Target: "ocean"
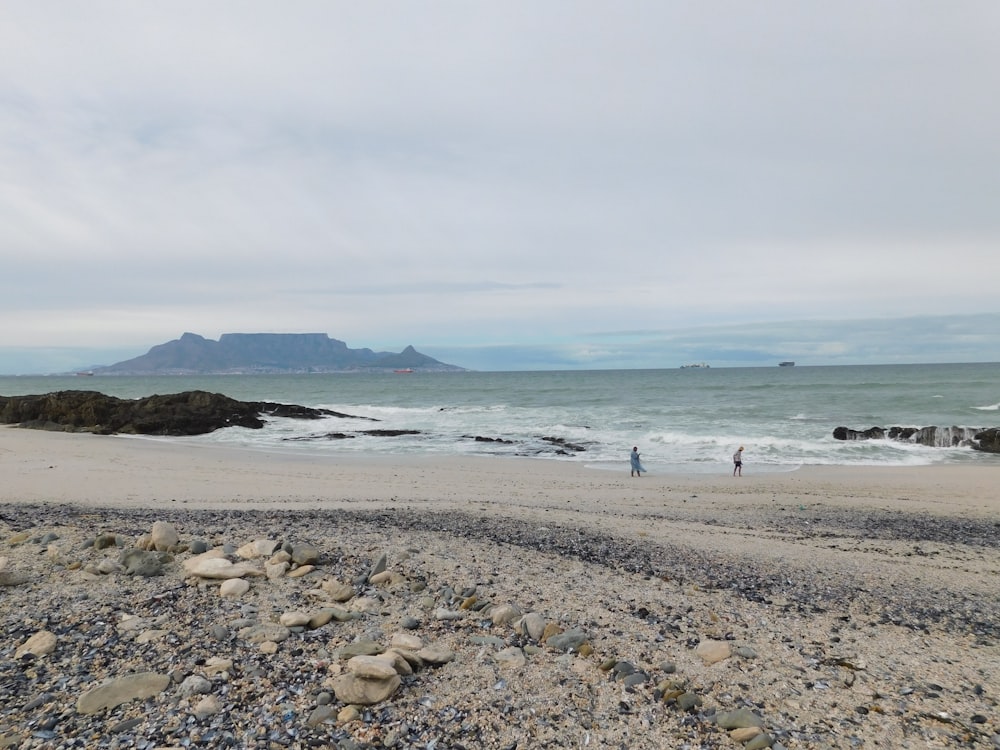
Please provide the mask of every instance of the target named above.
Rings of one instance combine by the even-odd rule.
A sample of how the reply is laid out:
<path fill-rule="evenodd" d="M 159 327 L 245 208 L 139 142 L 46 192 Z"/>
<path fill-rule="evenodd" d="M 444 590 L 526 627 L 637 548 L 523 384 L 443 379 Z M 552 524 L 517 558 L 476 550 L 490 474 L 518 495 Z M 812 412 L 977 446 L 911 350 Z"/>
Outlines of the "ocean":
<path fill-rule="evenodd" d="M 986 428 L 1000 426 L 1000 363 L 907 365 L 532 372 L 505 372 L 178 376 L 155 377 L 71 376 L 0 377 L 0 395 L 10 396 L 66 390 L 93 390 L 127 399 L 196 389 L 218 392 L 240 400 L 289 403 L 325 408 L 357 417 L 306 421 L 272 418 L 264 429 L 227 428 L 204 436 L 181 438 L 143 438 L 328 456 L 422 454 L 532 457 L 581 463 L 594 468 L 625 470 L 632 445 L 638 447 L 647 470 L 656 473 L 706 473 L 730 470 L 732 452 L 744 445 L 744 473 L 793 470 L 801 465 L 912 466 L 935 464 L 1000 464 L 1000 456 L 947 445 L 932 447 L 888 440 L 848 442 L 833 439 L 835 427 L 929 426 Z M 367 435 L 364 430 L 413 431 L 397 436 Z"/>

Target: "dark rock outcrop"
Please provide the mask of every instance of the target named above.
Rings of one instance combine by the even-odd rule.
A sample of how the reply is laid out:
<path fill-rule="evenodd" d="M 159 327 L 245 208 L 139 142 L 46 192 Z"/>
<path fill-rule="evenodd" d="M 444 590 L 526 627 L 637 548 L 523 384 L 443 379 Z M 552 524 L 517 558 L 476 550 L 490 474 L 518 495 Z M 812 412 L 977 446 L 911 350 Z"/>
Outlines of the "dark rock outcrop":
<path fill-rule="evenodd" d="M 836 428 L 833 433 L 833 437 L 838 440 L 855 440 L 882 439 L 886 436 L 884 429 L 879 427 L 873 427 L 866 430 L 860 431 L 841 426 Z"/>
<path fill-rule="evenodd" d="M 931 447 L 954 447 L 963 446 L 985 452 L 1000 453 L 1000 428 L 986 429 L 954 426 L 946 427 L 935 426 L 919 427 L 906 427 L 896 426 L 885 428 L 875 426 L 865 430 L 857 430 L 839 425 L 833 432 L 833 437 L 838 440 L 854 440 L 887 439 L 903 442 L 908 442 Z"/>
<path fill-rule="evenodd" d="M 973 446 L 976 450 L 987 452 L 1000 454 L 1000 428 L 991 428 L 976 433 L 974 437 L 975 442 Z"/>
<path fill-rule="evenodd" d="M 152 347 L 145 355 L 111 365 L 92 369 L 95 375 L 189 374 L 198 373 L 312 373 L 358 371 L 391 371 L 395 369 L 410 369 L 424 371 L 460 371 L 464 368 L 446 364 L 416 351 L 411 345 L 399 353 L 376 352 L 366 348 L 352 350 L 343 342 L 321 333 L 294 334 L 238 333 L 223 334 L 217 342 L 189 332 L 178 339 Z"/>
<path fill-rule="evenodd" d="M 22 427 L 72 432 L 90 432 L 98 434 L 132 434 L 174 436 L 203 434 L 225 427 L 235 426 L 258 429 L 264 426 L 263 416 L 278 416 L 303 419 L 317 419 L 328 416 L 349 416 L 328 410 L 265 402 L 242 402 L 220 394 L 201 391 L 191 391 L 167 395 L 155 395 L 134 400 L 122 399 L 92 391 L 63 391 L 40 395 L 0 397 L 0 423 L 17 424 Z"/>

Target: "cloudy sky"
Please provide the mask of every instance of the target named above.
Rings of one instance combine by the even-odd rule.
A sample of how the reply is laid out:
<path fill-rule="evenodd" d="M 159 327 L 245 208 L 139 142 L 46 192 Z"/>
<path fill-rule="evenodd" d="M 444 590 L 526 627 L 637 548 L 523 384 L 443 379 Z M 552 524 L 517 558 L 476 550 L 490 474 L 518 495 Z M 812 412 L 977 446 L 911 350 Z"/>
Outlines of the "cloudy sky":
<path fill-rule="evenodd" d="M 189 331 L 214 339 L 226 332 L 324 332 L 353 346 L 398 351 L 408 344 L 437 358 L 475 369 L 673 367 L 691 360 L 726 365 L 772 365 L 780 358 L 811 364 L 1000 360 L 1000 8 L 997 2 L 622 2 L 511 0 L 496 3 L 215 0 L 207 2 L 9 0 L 0 7 L 0 249 L 6 284 L 0 299 L 0 373 L 57 371 L 129 358 Z"/>

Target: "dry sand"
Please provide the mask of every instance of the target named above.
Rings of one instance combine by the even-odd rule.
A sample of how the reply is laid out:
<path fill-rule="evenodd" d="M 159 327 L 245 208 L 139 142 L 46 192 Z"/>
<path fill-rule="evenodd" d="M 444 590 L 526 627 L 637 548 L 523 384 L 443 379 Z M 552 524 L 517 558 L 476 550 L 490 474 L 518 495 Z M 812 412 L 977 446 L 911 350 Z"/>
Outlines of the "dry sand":
<path fill-rule="evenodd" d="M 3 542 L 35 518 L 39 533 L 64 517 L 63 535 L 135 526 L 125 519 L 169 519 L 185 537 L 224 518 L 237 545 L 280 529 L 365 556 L 384 550 L 403 576 L 407 568 L 455 588 L 479 586 L 481 596 L 539 613 L 555 628 L 586 630 L 594 653 L 561 655 L 532 651 L 524 667 L 498 667 L 484 645 L 470 645 L 470 634 L 483 620 L 442 633 L 441 623 L 426 628 L 457 655 L 424 685 L 406 686 L 386 703 L 401 711 L 429 691 L 465 716 L 465 735 L 424 722 L 437 747 L 740 747 L 743 739 L 715 726 L 713 716 L 743 707 L 757 714 L 773 747 L 1000 747 L 1000 464 L 911 468 L 808 467 L 784 473 L 756 473 L 751 462 L 737 479 L 722 465 L 718 475 L 629 477 L 626 455 L 619 473 L 564 461 L 502 458 L 297 456 L 133 438 L 48 433 L 0 428 L 0 556 L 32 573 L 32 583 L 0 589 L 0 614 L 14 620 L 26 591 L 80 584 L 72 571 L 45 569 L 42 556 Z M 364 745 L 382 717 L 373 714 L 351 722 L 313 727 L 311 737 L 255 746 L 384 746 L 386 733 Z M 26 735 L 31 713 L 9 705 L 0 717 L 0 734 L 39 748 Z M 507 717 L 486 706 L 484 693 L 500 674 L 506 689 L 519 692 Z M 710 665 L 696 652 L 700 644 L 724 642 L 732 656 Z M 649 679 L 627 685 L 607 665 L 627 661 Z M 426 747 L 411 719 L 411 734 L 389 734 L 397 747 Z M 402 596 L 394 611 L 387 595 L 382 629 L 414 603 Z M 676 704 L 675 687 L 702 701 L 687 712 Z M 18 642 L 6 642 L 0 656 L 9 661 Z M 309 694 L 296 709 L 309 712 Z"/>

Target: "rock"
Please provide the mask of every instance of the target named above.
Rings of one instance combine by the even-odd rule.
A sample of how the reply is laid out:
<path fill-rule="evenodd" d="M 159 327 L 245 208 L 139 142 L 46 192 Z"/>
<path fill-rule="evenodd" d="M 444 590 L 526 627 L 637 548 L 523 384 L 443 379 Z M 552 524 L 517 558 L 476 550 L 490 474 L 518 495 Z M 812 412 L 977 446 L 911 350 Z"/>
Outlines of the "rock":
<path fill-rule="evenodd" d="M 314 565 L 319 562 L 320 556 L 320 552 L 314 545 L 304 542 L 292 544 L 292 548 L 290 553 L 292 562 L 298 565 Z"/>
<path fill-rule="evenodd" d="M 265 414 L 276 414 L 292 418 L 314 419 L 337 414 L 328 410 L 263 402 L 241 402 L 224 395 L 199 391 L 145 397 L 137 399 L 123 399 L 92 391 L 62 391 L 41 395 L 0 397 L 0 423 L 38 429 L 52 429 L 70 432 L 89 432 L 106 435 L 114 433 L 183 436 L 209 433 L 224 427 L 238 426 L 258 430 L 266 424 L 261 416 Z"/>
<path fill-rule="evenodd" d="M 181 683 L 178 688 L 179 693 L 184 697 L 189 697 L 196 694 L 206 694 L 212 692 L 212 683 L 205 678 L 199 675 L 192 675 L 185 678 Z"/>
<path fill-rule="evenodd" d="M 348 601 L 356 595 L 356 591 L 351 585 L 343 583 L 339 581 L 329 579 L 322 582 L 321 588 L 326 594 L 330 601 L 341 603 Z"/>
<path fill-rule="evenodd" d="M 265 575 L 270 580 L 276 580 L 285 576 L 289 569 L 290 565 L 286 560 L 282 562 L 265 564 Z"/>
<path fill-rule="evenodd" d="M 218 714 L 221 709 L 219 702 L 216 696 L 212 695 L 207 695 L 198 702 L 194 709 L 194 715 L 199 719 L 203 719 Z"/>
<path fill-rule="evenodd" d="M 526 635 L 537 642 L 541 639 L 544 633 L 546 623 L 544 618 L 540 614 L 532 612 L 527 614 L 520 620 L 515 630 Z"/>
<path fill-rule="evenodd" d="M 97 571 L 102 575 L 111 575 L 109 574 L 124 572 L 124 567 L 116 561 L 109 558 L 104 558 L 97 565 Z"/>
<path fill-rule="evenodd" d="M 416 654 L 425 662 L 435 666 L 439 666 L 449 662 L 455 657 L 454 653 L 448 649 L 431 645 L 419 650 Z"/>
<path fill-rule="evenodd" d="M 494 626 L 503 626 L 512 624 L 522 616 L 520 609 L 511 604 L 504 604 L 493 608 L 490 613 L 492 622 Z"/>
<path fill-rule="evenodd" d="M 162 640 L 170 631 L 163 629 L 153 629 L 144 631 L 137 636 L 135 640 L 136 644 L 143 644 Z"/>
<path fill-rule="evenodd" d="M 207 659 L 204 668 L 205 674 L 209 677 L 220 674 L 224 674 L 232 670 L 233 664 L 232 659 L 214 656 Z"/>
<path fill-rule="evenodd" d="M 975 433 L 972 446 L 975 450 L 993 453 L 1000 453 L 1000 428 L 991 428 Z"/>
<path fill-rule="evenodd" d="M 501 668 L 514 669 L 518 669 L 522 667 L 527 663 L 527 659 L 522 649 L 515 647 L 508 647 L 496 653 L 494 658 Z"/>
<path fill-rule="evenodd" d="M 885 430 L 880 427 L 874 427 L 861 431 L 843 426 L 839 426 L 833 430 L 833 439 L 840 440 L 856 440 L 879 439 L 884 439 L 885 435 Z"/>
<path fill-rule="evenodd" d="M 153 523 L 150 535 L 150 542 L 156 551 L 168 551 L 180 542 L 179 535 L 173 526 L 169 523 L 161 521 L 157 521 Z"/>
<path fill-rule="evenodd" d="M 119 557 L 119 564 L 123 567 L 126 574 L 144 577 L 152 577 L 162 575 L 164 571 L 164 561 L 160 553 L 135 548 L 123 551 Z"/>
<path fill-rule="evenodd" d="M 17 586 L 28 582 L 31 578 L 28 574 L 11 570 L 0 570 L 0 586 Z"/>
<path fill-rule="evenodd" d="M 341 724 L 345 724 L 360 718 L 361 714 L 358 708 L 352 705 L 347 705 L 342 710 L 337 713 L 337 721 Z"/>
<path fill-rule="evenodd" d="M 261 644 L 266 641 L 271 641 L 279 644 L 291 636 L 288 628 L 278 623 L 262 623 L 239 630 L 239 637 L 251 643 Z"/>
<path fill-rule="evenodd" d="M 397 674 L 396 670 L 384 659 L 377 656 L 359 655 L 348 660 L 346 666 L 351 673 L 361 678 L 373 680 L 387 680 Z"/>
<path fill-rule="evenodd" d="M 264 557 L 270 557 L 282 544 L 278 541 L 267 539 L 258 539 L 247 543 L 237 549 L 236 554 L 243 559 L 248 560 Z"/>
<path fill-rule="evenodd" d="M 738 710 L 717 712 L 714 717 L 719 727 L 727 730 L 751 727 L 763 727 L 763 720 L 751 711 L 747 709 L 736 709 Z"/>
<path fill-rule="evenodd" d="M 204 554 L 190 558 L 184 561 L 183 566 L 187 574 L 204 578 L 215 579 L 241 578 L 247 576 L 255 576 L 262 577 L 265 573 L 248 562 L 234 564 L 224 557 L 216 557 L 212 551 Z"/>
<path fill-rule="evenodd" d="M 734 729 L 729 732 L 729 735 L 733 740 L 742 744 L 749 741 L 762 733 L 762 729 L 757 726 L 752 726 L 750 727 L 740 728 Z"/>
<path fill-rule="evenodd" d="M 731 649 L 729 643 L 724 641 L 708 640 L 704 640 L 699 643 L 695 651 L 696 655 L 701 658 L 705 664 L 710 665 L 728 659 L 731 655 Z"/>
<path fill-rule="evenodd" d="M 250 588 L 250 583 L 242 578 L 232 578 L 224 581 L 220 586 L 220 595 L 222 598 L 237 599 L 243 596 Z"/>
<path fill-rule="evenodd" d="M 77 711 L 82 714 L 93 714 L 105 708 L 112 708 L 132 700 L 149 698 L 165 690 L 170 685 L 170 676 L 149 672 L 129 674 L 123 677 L 109 679 L 97 686 L 86 691 L 79 696 L 76 707 Z"/>
<path fill-rule="evenodd" d="M 300 611 L 290 611 L 282 614 L 279 618 L 280 624 L 288 628 L 308 626 L 313 615 Z"/>
<path fill-rule="evenodd" d="M 115 534 L 111 533 L 103 533 L 94 538 L 92 546 L 96 550 L 101 550 L 117 546 L 117 539 Z"/>
<path fill-rule="evenodd" d="M 288 578 L 301 578 L 315 570 L 315 566 L 306 564 L 308 565 L 303 565 L 288 572 Z"/>
<path fill-rule="evenodd" d="M 371 705 L 382 702 L 392 696 L 401 684 L 401 679 L 395 672 L 388 679 L 366 679 L 350 673 L 340 675 L 333 679 L 332 685 L 338 700 L 344 703 L 360 705 Z"/>
<path fill-rule="evenodd" d="M 676 703 L 679 709 L 685 711 L 691 711 L 695 709 L 703 703 L 703 699 L 698 695 L 689 691 L 685 691 L 676 697 Z"/>
<path fill-rule="evenodd" d="M 578 629 L 571 629 L 563 633 L 552 635 L 545 640 L 546 646 L 552 649 L 564 652 L 571 651 L 576 651 L 588 638 L 587 634 Z"/>
<path fill-rule="evenodd" d="M 1000 453 L 1000 428 L 986 428 L 951 426 L 937 426 L 909 427 L 895 426 L 884 428 L 876 426 L 865 430 L 857 430 L 839 425 L 833 432 L 833 437 L 838 440 L 855 440 L 886 439 L 923 445 L 930 447 L 944 447 L 967 446 L 980 451 L 995 453 Z"/>
<path fill-rule="evenodd" d="M 55 634 L 43 630 L 35 633 L 16 649 L 14 655 L 15 659 L 20 659 L 27 654 L 31 654 L 37 657 L 46 655 L 54 651 L 57 641 Z"/>
<path fill-rule="evenodd" d="M 340 658 L 343 660 L 348 660 L 353 657 L 360 655 L 375 655 L 381 653 L 385 650 L 381 645 L 373 641 L 367 640 L 361 640 L 347 644 L 340 649 Z"/>
<path fill-rule="evenodd" d="M 421 638 L 410 633 L 405 633 L 397 632 L 391 636 L 390 643 L 390 647 L 398 649 L 412 651 L 419 651 L 425 644 Z"/>
<path fill-rule="evenodd" d="M 312 711 L 307 719 L 307 725 L 311 727 L 315 727 L 328 721 L 336 717 L 337 713 L 336 709 L 332 706 L 328 705 L 319 705 Z"/>

